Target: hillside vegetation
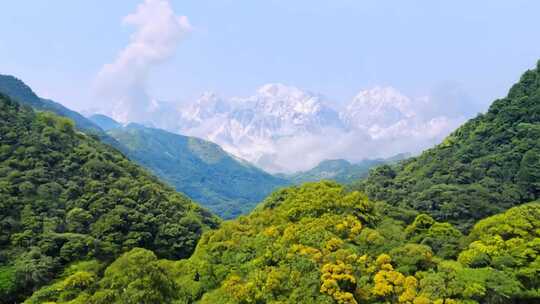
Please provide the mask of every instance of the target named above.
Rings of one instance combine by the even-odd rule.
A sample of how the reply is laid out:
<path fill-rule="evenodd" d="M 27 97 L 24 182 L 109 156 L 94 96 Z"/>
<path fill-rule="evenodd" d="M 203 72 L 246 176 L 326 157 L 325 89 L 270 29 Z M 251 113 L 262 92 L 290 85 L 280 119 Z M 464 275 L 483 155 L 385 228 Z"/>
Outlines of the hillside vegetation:
<path fill-rule="evenodd" d="M 201 234 L 209 228 L 217 226 L 218 220 L 207 211 L 194 204 L 186 197 L 174 191 L 134 164 L 115 150 L 93 138 L 77 131 L 72 121 L 47 112 L 36 112 L 0 94 L 0 297 L 4 303 L 14 303 L 41 286 L 48 283 L 73 262 L 94 259 L 96 264 L 104 265 L 130 249 L 140 247 L 152 250 L 158 257 L 175 259 L 189 257 L 193 251 Z"/>
<path fill-rule="evenodd" d="M 374 170 L 366 180 L 348 188 L 331 181 L 307 183 L 275 191 L 250 213 L 217 226 L 216 220 L 182 196 L 161 185 L 117 153 L 75 131 L 71 122 L 46 113 L 35 114 L 8 101 L 2 110 L 0 187 L 3 236 L 8 235 L 1 243 L 0 289 L 10 298 L 16 290 L 35 291 L 24 303 L 106 304 L 149 303 L 249 304 L 318 303 L 324 304 L 393 303 L 413 304 L 536 303 L 540 302 L 540 153 L 540 67 L 525 73 L 506 98 L 495 101 L 487 113 L 470 120 L 439 145 L 412 159 L 393 165 L 384 165 Z M 208 163 L 219 159 L 211 150 L 192 145 Z M 136 137 L 134 145 L 143 145 L 149 138 Z"/>
<path fill-rule="evenodd" d="M 122 145 L 121 150 L 132 160 L 147 168 L 179 191 L 187 195 L 223 218 L 228 219 L 233 218 L 250 211 L 271 192 L 290 183 L 286 180 L 273 176 L 252 165 L 229 154 L 216 144 L 194 137 L 183 136 L 158 129 L 151 128 L 136 124 L 130 124 L 124 127 L 118 125 L 102 116 L 97 117 L 93 116 L 92 120 L 110 127 L 106 133 Z"/>
<path fill-rule="evenodd" d="M 30 87 L 20 80 L 13 76 L 9 75 L 0 75 L 0 93 L 4 94 L 21 103 L 26 104 L 39 111 L 49 111 L 61 116 L 66 117 L 74 121 L 77 128 L 84 131 L 103 136 L 104 134 L 100 127 L 80 114 L 67 108 L 56 102 L 48 99 L 44 99 L 37 96 Z"/>
<path fill-rule="evenodd" d="M 519 82 L 512 87 L 506 98 L 496 100 L 491 106 L 486 114 L 482 114 L 466 123 L 445 139 L 442 143 L 418 156 L 395 165 L 385 165 L 377 168 L 355 188 L 365 191 L 371 199 L 383 201 L 396 206 L 407 207 L 430 214 L 436 219 L 457 223 L 461 227 L 469 227 L 477 220 L 525 202 L 540 199 L 540 61 L 539 68 L 525 72 Z"/>
<path fill-rule="evenodd" d="M 53 101 L 38 97 L 30 87 L 15 77 L 7 75 L 0 75 L 0 92 L 23 104 L 27 105 L 38 111 L 48 111 L 73 120 L 77 129 L 93 136 L 97 136 L 101 141 L 110 145 L 123 153 L 133 161 L 146 168 L 179 191 L 187 195 L 223 218 L 228 219 L 250 211 L 261 201 L 274 190 L 291 182 L 271 175 L 242 160 L 233 157 L 214 144 L 197 138 L 183 136 L 157 129 L 149 128 L 135 124 L 125 126 L 104 115 L 94 115 L 88 118 Z"/>
<path fill-rule="evenodd" d="M 325 180 L 332 180 L 340 183 L 347 184 L 355 182 L 368 176 L 370 170 L 375 167 L 384 164 L 392 164 L 402 160 L 408 157 L 408 153 L 403 153 L 389 158 L 371 159 L 366 159 L 356 163 L 351 163 L 345 159 L 324 160 L 312 169 L 288 175 L 279 175 L 295 184 Z"/>
<path fill-rule="evenodd" d="M 532 203 L 511 209 L 504 213 L 480 221 L 466 238 L 450 224 L 437 222 L 427 215 L 419 215 L 408 225 L 387 215 L 391 208 L 381 203 L 374 204 L 359 192 L 347 193 L 341 186 L 327 181 L 284 189 L 273 194 L 257 209 L 249 215 L 224 224 L 221 228 L 205 233 L 191 259 L 178 261 L 160 260 L 149 250 L 135 249 L 123 255 L 103 271 L 100 266 L 92 262 L 74 265 L 54 284 L 38 291 L 25 303 L 40 303 L 47 301 L 63 303 L 318 303 L 517 303 L 540 298 L 540 249 L 538 245 L 540 234 L 540 203 Z"/>

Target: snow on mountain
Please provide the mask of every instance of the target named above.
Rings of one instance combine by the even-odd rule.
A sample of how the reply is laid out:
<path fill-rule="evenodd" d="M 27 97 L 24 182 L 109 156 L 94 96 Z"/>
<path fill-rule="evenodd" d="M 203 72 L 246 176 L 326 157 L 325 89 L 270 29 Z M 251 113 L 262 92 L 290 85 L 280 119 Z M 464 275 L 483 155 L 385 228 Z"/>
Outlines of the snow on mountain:
<path fill-rule="evenodd" d="M 362 131 L 367 132 L 372 139 L 377 140 L 398 140 L 404 138 L 436 141 L 446 135 L 464 119 L 461 117 L 448 117 L 441 115 L 431 115 L 427 113 L 431 99 L 427 97 L 411 98 L 403 94 L 394 88 L 390 87 L 375 87 L 370 89 L 359 92 L 345 108 L 341 114 L 341 118 L 349 127 L 357 132 Z"/>
<path fill-rule="evenodd" d="M 412 102 L 410 98 L 402 94 L 394 88 L 388 87 L 376 87 L 371 89 L 362 91 L 355 96 L 351 102 L 347 105 L 345 110 L 341 115 L 343 120 L 350 126 L 363 129 L 378 128 L 383 128 L 391 126 L 404 120 L 409 120 L 414 118 L 415 114 L 412 108 Z"/>
<path fill-rule="evenodd" d="M 182 114 L 185 123 L 182 129 L 186 134 L 203 137 L 219 144 L 232 153 L 268 168 L 269 164 L 263 165 L 271 154 L 279 153 L 274 142 L 281 138 L 321 134 L 328 128 L 345 129 L 338 112 L 329 107 L 329 102 L 320 95 L 282 84 L 268 84 L 259 88 L 255 95 L 245 98 L 235 98 L 225 101 L 214 94 L 205 94 Z"/>
<path fill-rule="evenodd" d="M 137 112 L 143 114 L 136 122 L 186 135 L 199 137 L 215 142 L 228 152 L 272 172 L 288 172 L 309 169 L 325 159 L 342 158 L 352 161 L 358 161 L 364 158 L 385 157 L 404 152 L 417 152 L 439 141 L 461 123 L 465 118 L 434 113 L 428 109 L 434 101 L 431 97 L 410 98 L 392 87 L 376 87 L 361 91 L 340 110 L 335 109 L 336 104 L 319 94 L 278 83 L 262 85 L 252 96 L 224 98 L 213 92 L 204 93 L 193 103 L 180 107 L 167 103 L 153 101 Z M 120 118 L 128 109 L 116 108 L 113 117 Z"/>
<path fill-rule="evenodd" d="M 204 92 L 197 101 L 188 107 L 185 111 L 181 112 L 181 115 L 184 122 L 193 126 L 199 124 L 203 123 L 205 120 L 214 118 L 216 116 L 229 113 L 231 107 L 229 103 L 223 99 L 219 97 L 216 93 L 212 92 Z"/>

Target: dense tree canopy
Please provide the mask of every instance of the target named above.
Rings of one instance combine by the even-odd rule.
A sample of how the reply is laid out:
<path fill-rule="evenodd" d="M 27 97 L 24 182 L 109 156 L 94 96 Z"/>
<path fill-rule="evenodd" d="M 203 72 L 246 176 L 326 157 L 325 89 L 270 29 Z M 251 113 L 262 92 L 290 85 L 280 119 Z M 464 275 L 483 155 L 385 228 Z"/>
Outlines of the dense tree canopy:
<path fill-rule="evenodd" d="M 16 301 L 19 297 L 48 282 L 68 264 L 82 259 L 93 258 L 103 261 L 114 259 L 122 253 L 136 247 L 142 247 L 154 251 L 157 256 L 164 258 L 181 258 L 190 256 L 202 232 L 209 227 L 217 227 L 216 218 L 194 204 L 186 197 L 174 191 L 134 164 L 118 152 L 95 139 L 76 130 L 72 121 L 47 112 L 36 113 L 31 109 L 0 95 L 0 297 L 5 301 Z"/>
<path fill-rule="evenodd" d="M 443 143 L 426 151 L 419 156 L 393 166 L 387 165 L 375 169 L 366 180 L 360 183 L 356 188 L 365 191 L 370 198 L 429 213 L 436 219 L 458 223 L 462 227 L 469 227 L 477 220 L 519 204 L 540 198 L 540 61 L 539 68 L 524 73 L 519 82 L 512 87 L 507 97 L 494 102 L 488 112 L 469 121 L 446 138 Z"/>
<path fill-rule="evenodd" d="M 113 303 L 257 303 L 332 303 L 345 304 L 368 303 L 452 304 L 538 303 L 540 299 L 540 208 L 539 194 L 540 154 L 540 68 L 524 74 L 506 98 L 496 101 L 487 113 L 468 122 L 439 145 L 417 157 L 394 166 L 384 165 L 373 171 L 368 179 L 355 187 L 368 193 L 355 191 L 330 181 L 303 184 L 274 192 L 251 213 L 221 224 L 219 228 L 214 217 L 159 182 L 114 150 L 75 130 L 71 121 L 48 113 L 36 113 L 0 96 L 0 292 L 4 302 L 14 302 L 34 290 L 24 303 L 108 304 Z"/>
<path fill-rule="evenodd" d="M 538 245 L 540 226 L 540 202 L 524 205 L 479 222 L 469 236 L 464 236 L 451 225 L 437 222 L 427 215 L 419 215 L 408 224 L 385 215 L 390 207 L 384 204 L 371 202 L 359 192 L 347 193 L 340 184 L 321 182 L 285 189 L 274 193 L 255 211 L 234 221 L 226 222 L 218 229 L 204 233 L 192 258 L 177 261 L 159 260 L 149 250 L 135 249 L 125 254 L 106 269 L 81 272 L 69 271 L 53 284 L 38 291 L 26 303 L 39 303 L 46 301 L 63 303 L 284 303 L 516 303 L 540 299 L 540 283 L 538 279 L 540 252 Z"/>

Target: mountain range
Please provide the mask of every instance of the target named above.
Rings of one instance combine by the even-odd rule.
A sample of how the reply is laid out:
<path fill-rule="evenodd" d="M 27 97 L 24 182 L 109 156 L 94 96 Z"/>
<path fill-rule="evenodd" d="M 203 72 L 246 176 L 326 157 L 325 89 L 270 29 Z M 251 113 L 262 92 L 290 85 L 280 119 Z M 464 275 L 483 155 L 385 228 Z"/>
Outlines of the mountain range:
<path fill-rule="evenodd" d="M 487 112 L 468 121 L 437 145 L 410 159 L 380 166 L 359 184 L 348 187 L 329 181 L 306 183 L 276 190 L 250 213 L 230 221 L 220 222 L 149 176 L 118 153 L 89 136 L 75 131 L 70 120 L 48 113 L 34 113 L 1 96 L 0 187 L 1 227 L 9 232 L 0 240 L 0 294 L 11 302 L 22 300 L 29 304 L 45 303 L 96 304 L 121 303 L 329 303 L 346 304 L 369 303 L 537 303 L 540 298 L 540 201 L 540 149 L 540 61 L 537 68 L 526 72 L 506 97 L 495 101 Z"/>
<path fill-rule="evenodd" d="M 6 75 L 0 75 L 0 92 L 39 111 L 48 111 L 73 120 L 79 130 L 96 137 L 117 149 L 133 160 L 161 178 L 178 191 L 182 192 L 224 218 L 232 218 L 248 211 L 274 190 L 290 183 L 287 180 L 271 175 L 243 160 L 229 154 L 215 144 L 198 138 L 184 136 L 161 130 L 147 127 L 137 124 L 124 125 L 104 115 L 95 115 L 88 118 L 53 101 L 38 97 L 31 88 L 15 77 Z"/>
<path fill-rule="evenodd" d="M 51 100 L 38 97 L 29 86 L 19 79 L 13 76 L 0 74 L 0 92 L 26 104 L 40 111 L 49 111 L 73 120 L 79 129 L 84 131 L 103 135 L 103 130 L 97 125 L 82 115 L 65 107 L 61 104 Z"/>
<path fill-rule="evenodd" d="M 410 157 L 410 155 L 406 153 L 402 153 L 386 159 L 367 159 L 356 163 L 352 163 L 344 159 L 326 160 L 322 161 L 315 167 L 308 170 L 287 175 L 285 173 L 276 175 L 285 178 L 295 184 L 301 184 L 307 182 L 311 182 L 325 180 L 331 180 L 345 184 L 356 182 L 368 176 L 370 170 L 373 168 L 383 164 L 392 164 Z"/>
<path fill-rule="evenodd" d="M 324 160 L 342 158 L 355 162 L 368 158 L 382 158 L 404 152 L 417 153 L 439 141 L 465 120 L 464 116 L 453 112 L 429 111 L 429 106 L 438 101 L 430 97 L 409 98 L 392 87 L 377 87 L 361 91 L 349 103 L 342 105 L 317 93 L 278 83 L 262 85 L 252 96 L 224 98 L 213 92 L 204 93 L 195 101 L 181 106 L 153 100 L 140 111 L 146 113 L 144 121 L 134 121 L 149 126 L 161 128 L 176 133 L 203 138 L 218 144 L 227 152 L 249 161 L 270 172 L 290 173 L 308 170 Z M 109 113 L 124 123 L 133 122 L 121 109 Z M 455 100 L 445 100 L 446 105 L 458 102 Z M 303 162 L 297 162 L 298 155 L 303 155 Z M 134 115 L 133 120 L 143 115 Z M 359 150 L 359 144 L 364 148 Z"/>
<path fill-rule="evenodd" d="M 89 119 L 105 130 L 108 134 L 122 145 L 122 151 L 131 159 L 148 169 L 181 192 L 208 208 L 223 218 L 233 218 L 249 211 L 259 202 L 273 191 L 282 186 L 289 184 L 287 180 L 271 175 L 243 160 L 231 155 L 214 143 L 194 137 L 184 136 L 159 129 L 151 128 L 132 123 L 125 126 L 104 115 L 93 115 Z"/>
<path fill-rule="evenodd" d="M 277 188 L 291 184 L 327 179 L 345 183 L 350 183 L 365 177 L 371 168 L 399 158 L 363 160 L 353 164 L 346 160 L 324 160 L 309 170 L 288 174 L 271 175 L 213 143 L 196 137 L 177 134 L 148 126 L 150 122 L 143 124 L 121 123 L 105 115 L 97 114 L 86 117 L 51 100 L 40 98 L 22 81 L 12 76 L 0 75 L 0 91 L 40 111 L 50 111 L 73 120 L 80 130 L 98 137 L 122 152 L 131 159 L 151 171 L 176 189 L 208 208 L 223 218 L 233 218 L 249 211 L 259 202 Z M 324 97 L 297 89 L 275 84 L 265 86 L 259 90 L 257 97 L 251 97 L 249 101 L 235 99 L 234 103 L 244 107 L 233 109 L 230 101 L 225 101 L 213 94 L 202 95 L 198 102 L 182 113 L 182 120 L 195 133 L 205 134 L 206 130 L 216 129 L 211 138 L 217 141 L 246 141 L 249 136 L 260 145 L 261 153 L 274 148 L 271 138 L 281 133 L 281 138 L 295 138 L 299 135 L 323 134 L 325 127 L 329 125 L 336 130 L 347 130 L 339 113 L 324 105 Z M 230 132 L 233 128 L 215 126 L 225 122 L 227 126 L 245 125 L 244 133 Z M 154 110 L 164 111 L 171 105 L 157 104 Z M 364 98 L 358 97 L 354 104 L 366 102 Z M 391 105 L 395 96 L 386 100 Z M 252 103 L 257 105 L 253 108 L 245 106 Z M 400 97 L 405 105 L 406 98 Z M 168 110 L 169 115 L 177 112 Z M 227 120 L 230 114 L 233 121 Z M 375 126 L 377 121 L 371 121 Z"/>

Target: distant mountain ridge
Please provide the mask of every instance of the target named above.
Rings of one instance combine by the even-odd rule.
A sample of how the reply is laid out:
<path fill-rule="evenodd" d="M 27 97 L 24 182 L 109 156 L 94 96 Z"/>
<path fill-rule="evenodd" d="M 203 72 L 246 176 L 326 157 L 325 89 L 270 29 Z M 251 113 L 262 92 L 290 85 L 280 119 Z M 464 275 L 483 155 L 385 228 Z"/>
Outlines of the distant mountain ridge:
<path fill-rule="evenodd" d="M 51 100 L 38 97 L 29 86 L 19 79 L 10 75 L 0 75 L 0 92 L 24 104 L 26 104 L 38 110 L 45 111 L 50 111 L 59 115 L 72 119 L 75 123 L 77 128 L 85 131 L 89 131 L 98 134 L 102 134 L 103 130 L 97 125 L 80 114 L 67 108 L 59 103 Z"/>
<path fill-rule="evenodd" d="M 237 158 L 227 153 L 218 145 L 208 141 L 193 137 L 184 136 L 158 129 L 132 123 L 125 126 L 104 115 L 95 115 L 88 118 L 108 131 L 107 134 L 122 144 L 124 153 L 131 159 L 147 168 L 180 191 L 224 218 L 232 218 L 251 210 L 256 204 L 273 191 L 290 183 L 286 180 L 273 176 L 245 161 Z"/>
<path fill-rule="evenodd" d="M 66 117 L 74 121 L 76 128 L 83 132 L 97 136 L 104 142 L 118 149 L 122 148 L 119 143 L 109 136 L 96 124 L 79 113 L 68 108 L 59 103 L 49 99 L 40 98 L 32 89 L 21 80 L 13 76 L 0 74 L 0 92 L 21 103 L 29 106 L 39 111 L 49 111 L 61 116 Z"/>
<path fill-rule="evenodd" d="M 271 173 L 289 173 L 308 170 L 326 159 L 347 159 L 353 161 L 405 152 L 416 153 L 437 143 L 468 118 L 459 111 L 441 111 L 434 100 L 428 96 L 408 97 L 392 87 L 376 87 L 362 90 L 351 100 L 342 104 L 315 92 L 279 83 L 271 83 L 260 86 L 252 95 L 245 97 L 223 97 L 213 92 L 204 93 L 197 100 L 180 105 L 150 100 L 132 120 L 118 109 L 110 113 L 124 123 L 135 122 L 181 134 L 207 139 L 218 144 L 230 153 L 247 160 Z M 453 100 L 444 100 L 444 104 L 459 102 Z M 302 162 L 297 161 L 297 155 L 303 155 Z M 358 145 L 362 145 L 363 149 L 359 152 Z M 143 115 L 143 121 L 136 121 Z"/>
<path fill-rule="evenodd" d="M 100 127 L 102 130 L 107 131 L 114 129 L 121 128 L 123 125 L 119 123 L 113 119 L 105 115 L 99 114 L 93 114 L 95 115 L 91 115 L 88 119 Z"/>
<path fill-rule="evenodd" d="M 411 156 L 407 153 L 403 153 L 392 157 L 383 159 L 367 159 L 356 163 L 352 163 L 344 159 L 324 160 L 315 167 L 309 170 L 287 175 L 279 175 L 289 180 L 295 184 L 324 180 L 331 180 L 346 184 L 350 184 L 366 177 L 371 169 L 382 164 L 391 164 L 405 159 Z"/>
<path fill-rule="evenodd" d="M 179 135 L 133 123 L 125 126 L 104 115 L 93 115 L 90 119 L 54 101 L 40 98 L 33 90 L 22 81 L 15 77 L 7 75 L 0 75 L 0 92 L 39 111 L 48 111 L 73 120 L 77 129 L 86 133 L 97 136 L 103 141 L 117 149 L 134 161 L 145 167 L 183 193 L 225 218 L 230 218 L 251 210 L 255 205 L 272 191 L 281 186 L 287 185 L 289 182 L 264 172 L 245 161 L 232 156 L 224 151 L 217 145 L 201 139 Z"/>

